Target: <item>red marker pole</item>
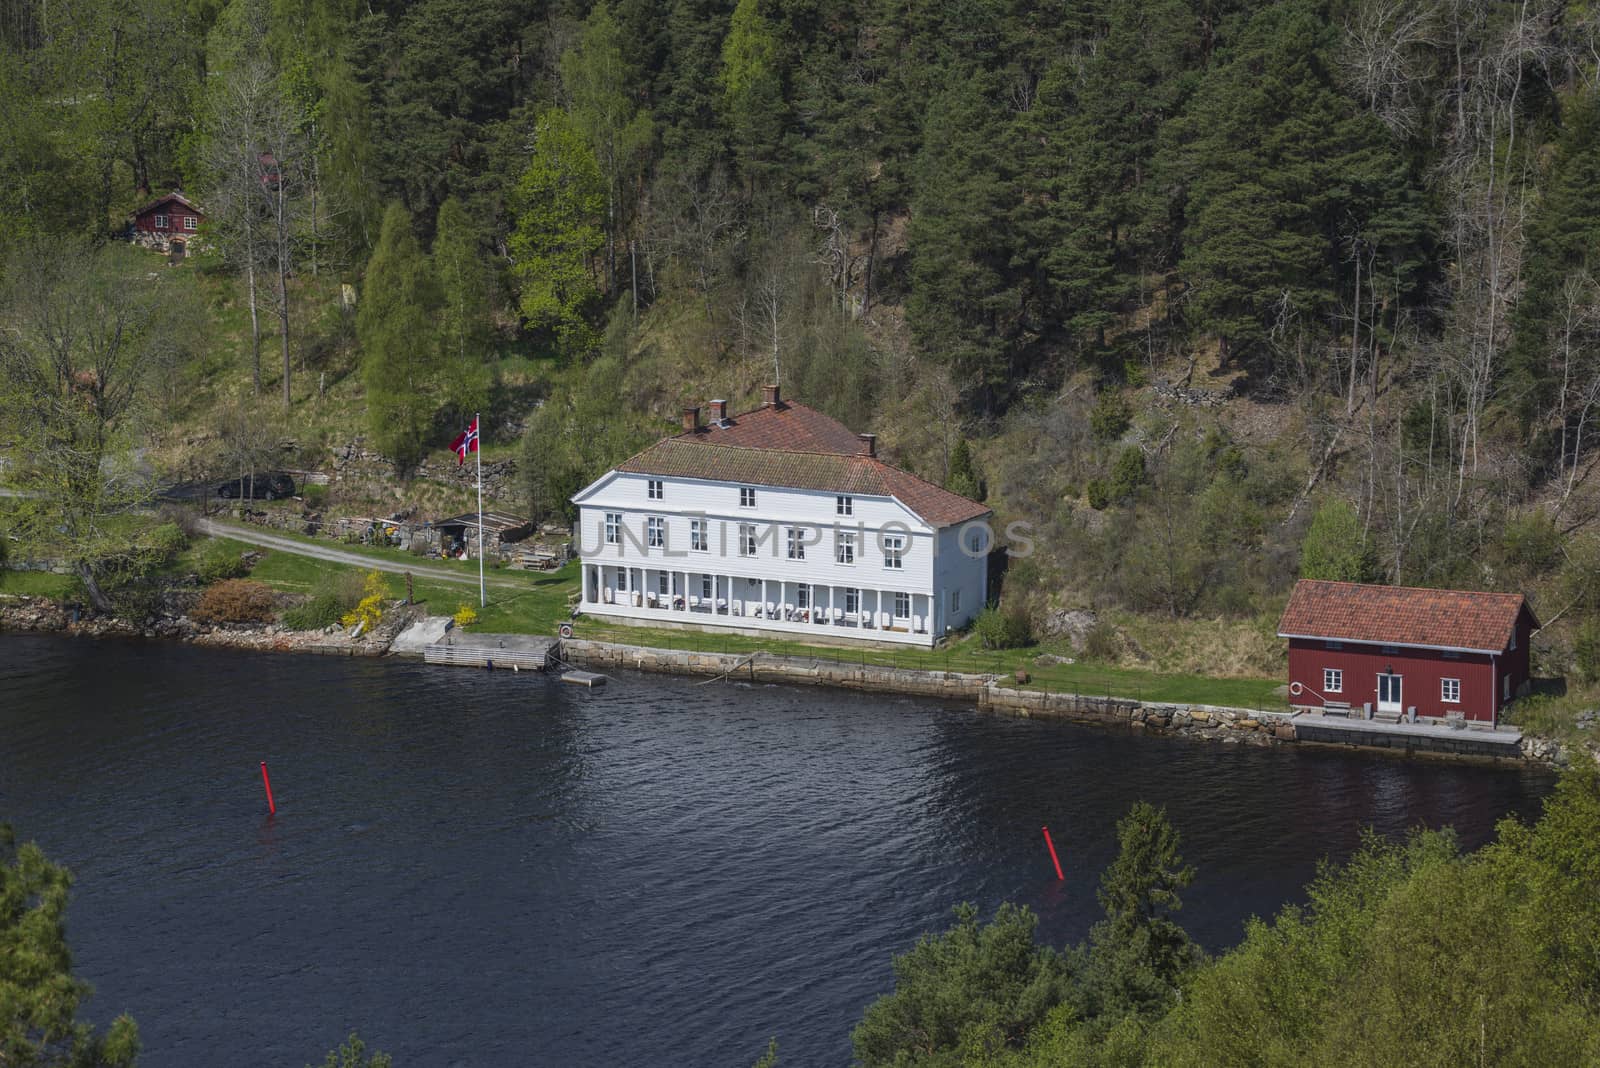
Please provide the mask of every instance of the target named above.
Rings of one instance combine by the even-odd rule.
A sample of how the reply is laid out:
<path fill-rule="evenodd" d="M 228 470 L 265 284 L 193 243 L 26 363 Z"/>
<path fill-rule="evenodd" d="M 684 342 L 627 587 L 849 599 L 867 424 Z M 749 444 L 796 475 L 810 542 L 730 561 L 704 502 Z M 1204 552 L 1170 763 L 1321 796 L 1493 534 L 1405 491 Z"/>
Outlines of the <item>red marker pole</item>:
<path fill-rule="evenodd" d="M 1064 880 L 1064 876 L 1047 826 L 1041 828 L 1059 880 Z"/>
<path fill-rule="evenodd" d="M 267 765 L 263 760 L 260 765 L 261 773 L 269 808 L 269 814 L 275 814 L 275 805 L 273 799 Z"/>

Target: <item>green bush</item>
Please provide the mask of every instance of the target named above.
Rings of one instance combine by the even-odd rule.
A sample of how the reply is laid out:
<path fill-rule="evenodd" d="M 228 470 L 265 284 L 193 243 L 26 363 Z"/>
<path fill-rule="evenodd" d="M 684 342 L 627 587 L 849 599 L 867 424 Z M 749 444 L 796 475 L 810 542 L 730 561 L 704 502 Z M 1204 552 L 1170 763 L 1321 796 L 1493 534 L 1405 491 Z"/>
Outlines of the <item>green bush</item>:
<path fill-rule="evenodd" d="M 983 648 L 993 650 L 1017 648 L 1032 644 L 1034 640 L 1028 618 L 1022 612 L 1004 611 L 992 606 L 981 611 L 973 626 L 974 633 Z"/>
<path fill-rule="evenodd" d="M 361 574 L 351 571 L 338 571 L 325 576 L 307 600 L 284 611 L 282 619 L 285 625 L 296 630 L 318 630 L 340 622 L 342 618 L 359 604 L 363 593 L 363 580 Z"/>
<path fill-rule="evenodd" d="M 330 491 L 328 486 L 319 484 L 307 484 L 301 487 L 301 498 L 306 508 L 319 511 L 326 507 Z"/>
<path fill-rule="evenodd" d="M 1111 487 L 1105 479 L 1096 478 L 1090 480 L 1086 487 L 1087 500 L 1091 507 L 1098 511 L 1102 511 L 1110 505 L 1112 500 Z"/>
<path fill-rule="evenodd" d="M 1133 496 L 1146 480 L 1146 471 L 1143 451 L 1137 446 L 1131 445 L 1124 448 L 1119 454 L 1111 472 L 1109 488 L 1113 500 L 1120 500 Z"/>
<path fill-rule="evenodd" d="M 172 563 L 189 545 L 189 537 L 177 523 L 168 521 L 152 528 L 147 537 L 150 549 L 157 562 L 156 566 L 163 567 Z"/>
<path fill-rule="evenodd" d="M 1090 430 L 1095 439 L 1103 443 L 1108 443 L 1118 440 L 1126 431 L 1131 424 L 1131 411 L 1127 403 L 1119 393 L 1109 391 L 1100 395 L 1090 414 Z"/>
<path fill-rule="evenodd" d="M 1575 669 L 1580 681 L 1591 684 L 1600 678 L 1600 622 L 1588 620 L 1578 629 L 1574 639 L 1574 653 Z"/>
<path fill-rule="evenodd" d="M 208 586 L 224 580 L 241 578 L 248 574 L 249 569 L 240 552 L 225 543 L 219 542 L 209 542 L 199 554 L 196 563 L 196 572 L 202 584 Z"/>

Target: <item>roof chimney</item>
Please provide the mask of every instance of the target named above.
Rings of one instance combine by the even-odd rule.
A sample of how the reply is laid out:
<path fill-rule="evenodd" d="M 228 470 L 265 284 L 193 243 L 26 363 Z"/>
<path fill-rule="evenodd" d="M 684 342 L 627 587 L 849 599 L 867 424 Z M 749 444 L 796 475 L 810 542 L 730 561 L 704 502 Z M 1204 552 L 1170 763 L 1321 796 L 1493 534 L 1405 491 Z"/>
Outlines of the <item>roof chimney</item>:
<path fill-rule="evenodd" d="M 763 387 L 763 406 L 776 408 L 780 403 L 780 393 L 778 384 L 771 384 Z"/>
<path fill-rule="evenodd" d="M 725 422 L 727 418 L 727 401 L 722 399 L 708 401 L 710 423 L 717 424 Z"/>
<path fill-rule="evenodd" d="M 876 457 L 876 434 L 863 433 L 858 436 L 864 447 L 864 454 L 869 457 Z"/>
<path fill-rule="evenodd" d="M 700 427 L 699 417 L 700 409 L 696 407 L 684 407 L 682 411 L 682 429 L 684 433 L 693 433 L 698 431 Z"/>

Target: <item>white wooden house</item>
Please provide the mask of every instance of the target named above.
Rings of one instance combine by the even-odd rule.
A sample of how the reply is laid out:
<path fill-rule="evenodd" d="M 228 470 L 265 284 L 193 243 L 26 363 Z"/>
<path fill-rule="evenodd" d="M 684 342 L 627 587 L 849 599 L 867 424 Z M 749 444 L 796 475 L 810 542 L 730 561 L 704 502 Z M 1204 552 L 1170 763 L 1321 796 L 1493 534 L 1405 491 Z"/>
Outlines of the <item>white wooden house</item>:
<path fill-rule="evenodd" d="M 781 401 L 777 386 L 767 386 L 762 407 L 729 417 L 725 401 L 711 401 L 705 423 L 700 408 L 684 408 L 682 432 L 648 447 L 578 493 L 578 544 L 583 563 L 582 611 L 590 615 L 638 624 L 736 629 L 748 633 L 780 632 L 807 639 L 846 639 L 928 646 L 969 622 L 985 605 L 991 510 L 878 459 L 873 434 L 856 435 L 834 419 L 804 405 Z"/>

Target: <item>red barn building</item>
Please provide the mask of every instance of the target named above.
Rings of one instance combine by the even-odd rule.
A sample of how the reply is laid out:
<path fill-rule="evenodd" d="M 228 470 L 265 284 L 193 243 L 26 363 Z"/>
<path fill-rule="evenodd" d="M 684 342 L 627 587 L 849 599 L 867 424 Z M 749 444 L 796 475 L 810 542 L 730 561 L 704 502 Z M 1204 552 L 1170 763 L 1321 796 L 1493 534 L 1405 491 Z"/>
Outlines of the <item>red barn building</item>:
<path fill-rule="evenodd" d="M 1394 721 L 1404 718 L 1439 720 L 1456 717 L 1495 725 L 1504 706 L 1529 688 L 1529 640 L 1538 623 L 1522 595 L 1381 586 L 1340 582 L 1304 580 L 1298 582 L 1280 621 L 1279 637 L 1289 640 L 1290 704 L 1298 709 L 1337 712 Z"/>
<path fill-rule="evenodd" d="M 180 193 L 175 191 L 150 202 L 137 210 L 130 216 L 130 232 L 132 240 L 137 244 L 177 256 L 182 256 L 197 248 L 198 231 L 204 220 L 204 212 Z"/>

